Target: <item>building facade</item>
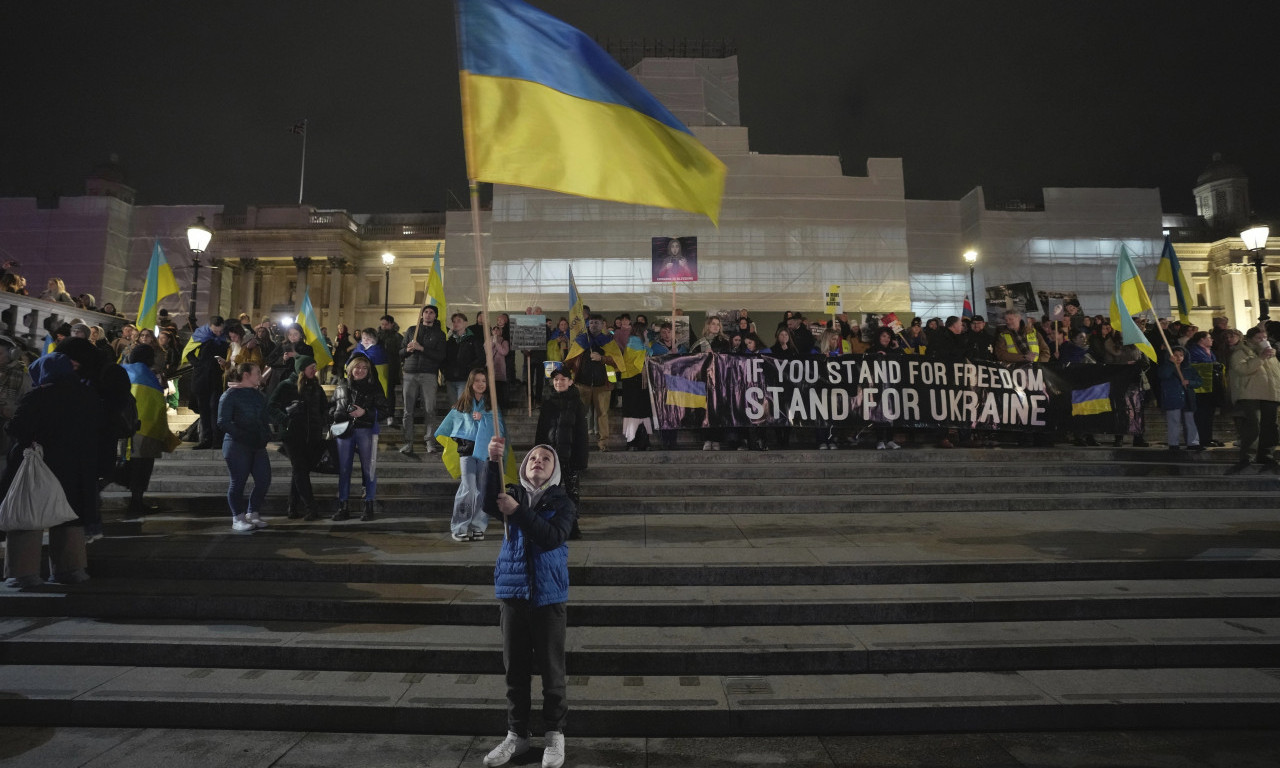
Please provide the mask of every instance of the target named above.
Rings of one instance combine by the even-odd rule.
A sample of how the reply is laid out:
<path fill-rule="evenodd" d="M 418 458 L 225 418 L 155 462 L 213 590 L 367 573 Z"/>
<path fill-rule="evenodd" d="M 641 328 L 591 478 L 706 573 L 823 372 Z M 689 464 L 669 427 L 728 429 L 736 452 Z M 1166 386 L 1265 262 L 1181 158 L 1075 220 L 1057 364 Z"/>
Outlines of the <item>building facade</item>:
<path fill-rule="evenodd" d="M 567 311 L 569 269 L 587 303 L 599 311 L 666 314 L 674 303 L 688 313 L 745 307 L 766 315 L 794 309 L 821 316 L 828 286 L 840 285 L 845 312 L 957 315 L 967 295 L 981 311 L 987 286 L 1029 282 L 1036 291 L 1076 293 L 1088 314 L 1107 314 L 1120 245 L 1131 251 L 1160 315 L 1170 314 L 1169 289 L 1153 280 L 1165 233 L 1173 238 L 1194 296 L 1193 321 L 1207 327 L 1211 316 L 1225 314 L 1239 327 L 1257 322 L 1256 288 L 1238 230 L 1248 216 L 1248 181 L 1239 167 L 1215 159 L 1193 188 L 1196 216 L 1164 215 L 1158 189 L 1046 189 L 1036 201 L 989 200 L 981 187 L 955 201 L 906 200 L 901 158 L 869 158 L 863 175 L 847 175 L 838 157 L 759 154 L 750 148 L 748 128 L 740 124 L 737 57 L 717 59 L 644 59 L 631 71 L 729 167 L 719 228 L 689 213 L 573 197 L 541 190 L 497 185 L 475 231 L 470 213 L 361 214 L 303 206 L 259 206 L 234 214 L 218 206 L 139 206 L 113 165 L 96 170 L 85 195 L 53 203 L 28 198 L 0 200 L 0 256 L 19 259 L 34 288 L 50 275 L 67 276 L 71 292 L 89 290 L 131 315 L 136 309 L 153 242 L 160 241 L 185 293 L 164 303 L 171 311 L 185 316 L 194 272 L 184 230 L 200 214 L 216 229 L 197 287 L 197 315 L 248 313 L 255 320 L 291 321 L 306 290 L 324 325 L 373 326 L 386 307 L 402 326 L 413 322 L 423 302 L 433 257 L 440 252 L 447 301 L 470 316 L 482 303 L 475 254 L 481 251 L 491 307 L 516 312 L 538 305 L 551 314 Z M 698 281 L 673 286 L 651 282 L 651 240 L 658 237 L 698 237 Z M 1280 259 L 1273 257 L 1264 280 L 1273 295 L 1280 294 Z M 972 280 L 961 255 L 971 248 L 979 253 Z M 396 256 L 389 270 L 382 262 L 384 252 Z"/>

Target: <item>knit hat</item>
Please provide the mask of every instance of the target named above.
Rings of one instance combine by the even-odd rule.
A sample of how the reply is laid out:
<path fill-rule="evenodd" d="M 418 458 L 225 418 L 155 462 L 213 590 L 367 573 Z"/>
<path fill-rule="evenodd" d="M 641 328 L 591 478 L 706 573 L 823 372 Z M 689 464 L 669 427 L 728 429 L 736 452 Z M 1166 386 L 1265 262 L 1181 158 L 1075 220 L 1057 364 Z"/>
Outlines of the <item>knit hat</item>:
<path fill-rule="evenodd" d="M 130 349 L 127 362 L 132 363 L 140 363 L 149 367 L 154 363 L 155 357 L 153 348 L 146 344 L 136 344 Z"/>
<path fill-rule="evenodd" d="M 297 373 L 302 374 L 308 366 L 315 365 L 316 363 L 315 359 L 310 356 L 302 355 L 295 358 L 295 362 L 294 366 Z"/>

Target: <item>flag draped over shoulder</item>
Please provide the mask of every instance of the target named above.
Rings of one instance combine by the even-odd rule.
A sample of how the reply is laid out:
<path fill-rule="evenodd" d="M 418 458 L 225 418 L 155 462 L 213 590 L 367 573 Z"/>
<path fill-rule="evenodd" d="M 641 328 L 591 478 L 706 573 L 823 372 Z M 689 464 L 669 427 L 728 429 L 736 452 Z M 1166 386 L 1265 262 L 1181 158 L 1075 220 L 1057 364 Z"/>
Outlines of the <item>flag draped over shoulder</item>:
<path fill-rule="evenodd" d="M 140 304 L 136 326 L 140 329 L 154 329 L 157 323 L 159 306 L 160 301 L 169 296 L 178 294 L 180 290 L 173 272 L 165 259 L 159 242 L 155 241 Z"/>
<path fill-rule="evenodd" d="M 440 243 L 436 244 L 432 268 L 427 280 L 427 295 L 429 305 L 437 307 L 437 315 L 442 327 L 448 327 L 447 305 L 443 285 L 440 258 Z"/>
<path fill-rule="evenodd" d="M 692 132 L 589 37 L 577 29 L 519 0 L 457 0 L 464 138 L 469 174 L 475 180 L 545 189 L 592 198 L 684 210 L 718 220 L 726 173 L 725 165 L 693 136 Z"/>
<path fill-rule="evenodd" d="M 135 440 L 140 436 L 145 440 L 153 441 L 162 452 L 171 452 L 179 446 L 181 441 L 168 427 L 167 414 L 167 405 L 164 398 L 163 388 L 153 371 L 147 366 L 141 363 L 130 363 L 122 366 L 128 374 L 131 385 L 131 392 L 136 402 L 140 425 Z"/>
<path fill-rule="evenodd" d="M 1122 244 L 1120 248 L 1115 280 L 1115 290 L 1110 309 L 1113 325 L 1121 330 L 1123 343 L 1136 345 L 1150 360 L 1155 361 L 1157 356 L 1154 348 L 1132 319 L 1133 315 L 1149 310 L 1153 310 L 1153 306 L 1126 247 Z"/>
<path fill-rule="evenodd" d="M 323 336 L 320 330 L 320 326 L 310 299 L 308 286 L 304 291 L 304 295 L 299 308 L 298 324 L 302 326 L 304 331 L 304 339 L 312 349 L 318 370 L 322 370 L 331 364 L 333 360 Z"/>
<path fill-rule="evenodd" d="M 1165 236 L 1163 249 L 1156 276 L 1157 282 L 1163 282 L 1173 287 L 1175 295 L 1178 314 L 1180 322 L 1187 324 L 1191 322 L 1189 312 L 1190 308 L 1189 304 L 1191 293 L 1169 236 Z"/>

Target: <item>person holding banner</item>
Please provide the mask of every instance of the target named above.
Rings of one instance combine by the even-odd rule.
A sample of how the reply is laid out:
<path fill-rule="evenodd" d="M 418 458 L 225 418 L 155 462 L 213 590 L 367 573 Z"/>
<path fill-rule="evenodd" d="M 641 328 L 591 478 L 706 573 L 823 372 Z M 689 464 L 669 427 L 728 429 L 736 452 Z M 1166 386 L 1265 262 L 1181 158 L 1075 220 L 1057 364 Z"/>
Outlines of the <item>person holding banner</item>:
<path fill-rule="evenodd" d="M 876 331 L 867 354 L 868 358 L 877 357 L 897 357 L 903 354 L 897 345 L 892 329 L 886 326 L 882 326 Z M 902 447 L 894 441 L 894 431 L 891 425 L 885 426 L 877 424 L 874 428 L 874 434 L 877 442 L 876 450 L 897 450 Z M 875 418 L 875 413 L 873 409 L 873 422 Z"/>
<path fill-rule="evenodd" d="M 1023 318 L 1019 311 L 1011 309 L 1004 312 L 1006 326 L 1000 333 L 994 349 L 999 362 L 1010 364 L 1044 362 L 1048 360 L 1048 345 L 1043 343 L 1034 325 Z"/>
<path fill-rule="evenodd" d="M 722 332 L 722 320 L 717 316 L 709 316 L 705 322 L 701 333 L 691 350 L 692 354 L 706 353 L 727 354 L 730 350 L 730 341 Z M 724 431 L 718 428 L 701 429 L 704 438 L 703 451 L 718 451 L 721 447 L 721 442 L 724 438 Z"/>
<path fill-rule="evenodd" d="M 1200 387 L 1203 381 L 1186 357 L 1186 349 L 1176 345 L 1169 352 L 1168 358 L 1158 365 L 1157 377 L 1162 390 L 1161 407 L 1165 411 L 1168 430 L 1168 446 L 1171 451 L 1179 450 L 1184 433 L 1188 450 L 1197 451 L 1204 450 L 1199 437 L 1193 415 L 1196 403 L 1195 388 Z"/>

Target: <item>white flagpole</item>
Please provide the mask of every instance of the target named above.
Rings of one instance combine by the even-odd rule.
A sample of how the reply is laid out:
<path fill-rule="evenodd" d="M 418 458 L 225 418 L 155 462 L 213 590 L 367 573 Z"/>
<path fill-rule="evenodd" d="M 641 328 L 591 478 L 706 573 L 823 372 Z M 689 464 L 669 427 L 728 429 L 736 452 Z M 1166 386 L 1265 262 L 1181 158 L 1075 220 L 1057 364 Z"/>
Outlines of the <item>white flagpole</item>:
<path fill-rule="evenodd" d="M 300 180 L 298 204 L 302 206 L 304 185 L 305 179 L 306 146 L 308 129 L 308 121 L 305 117 L 302 123 L 302 133 L 303 137 Z"/>

